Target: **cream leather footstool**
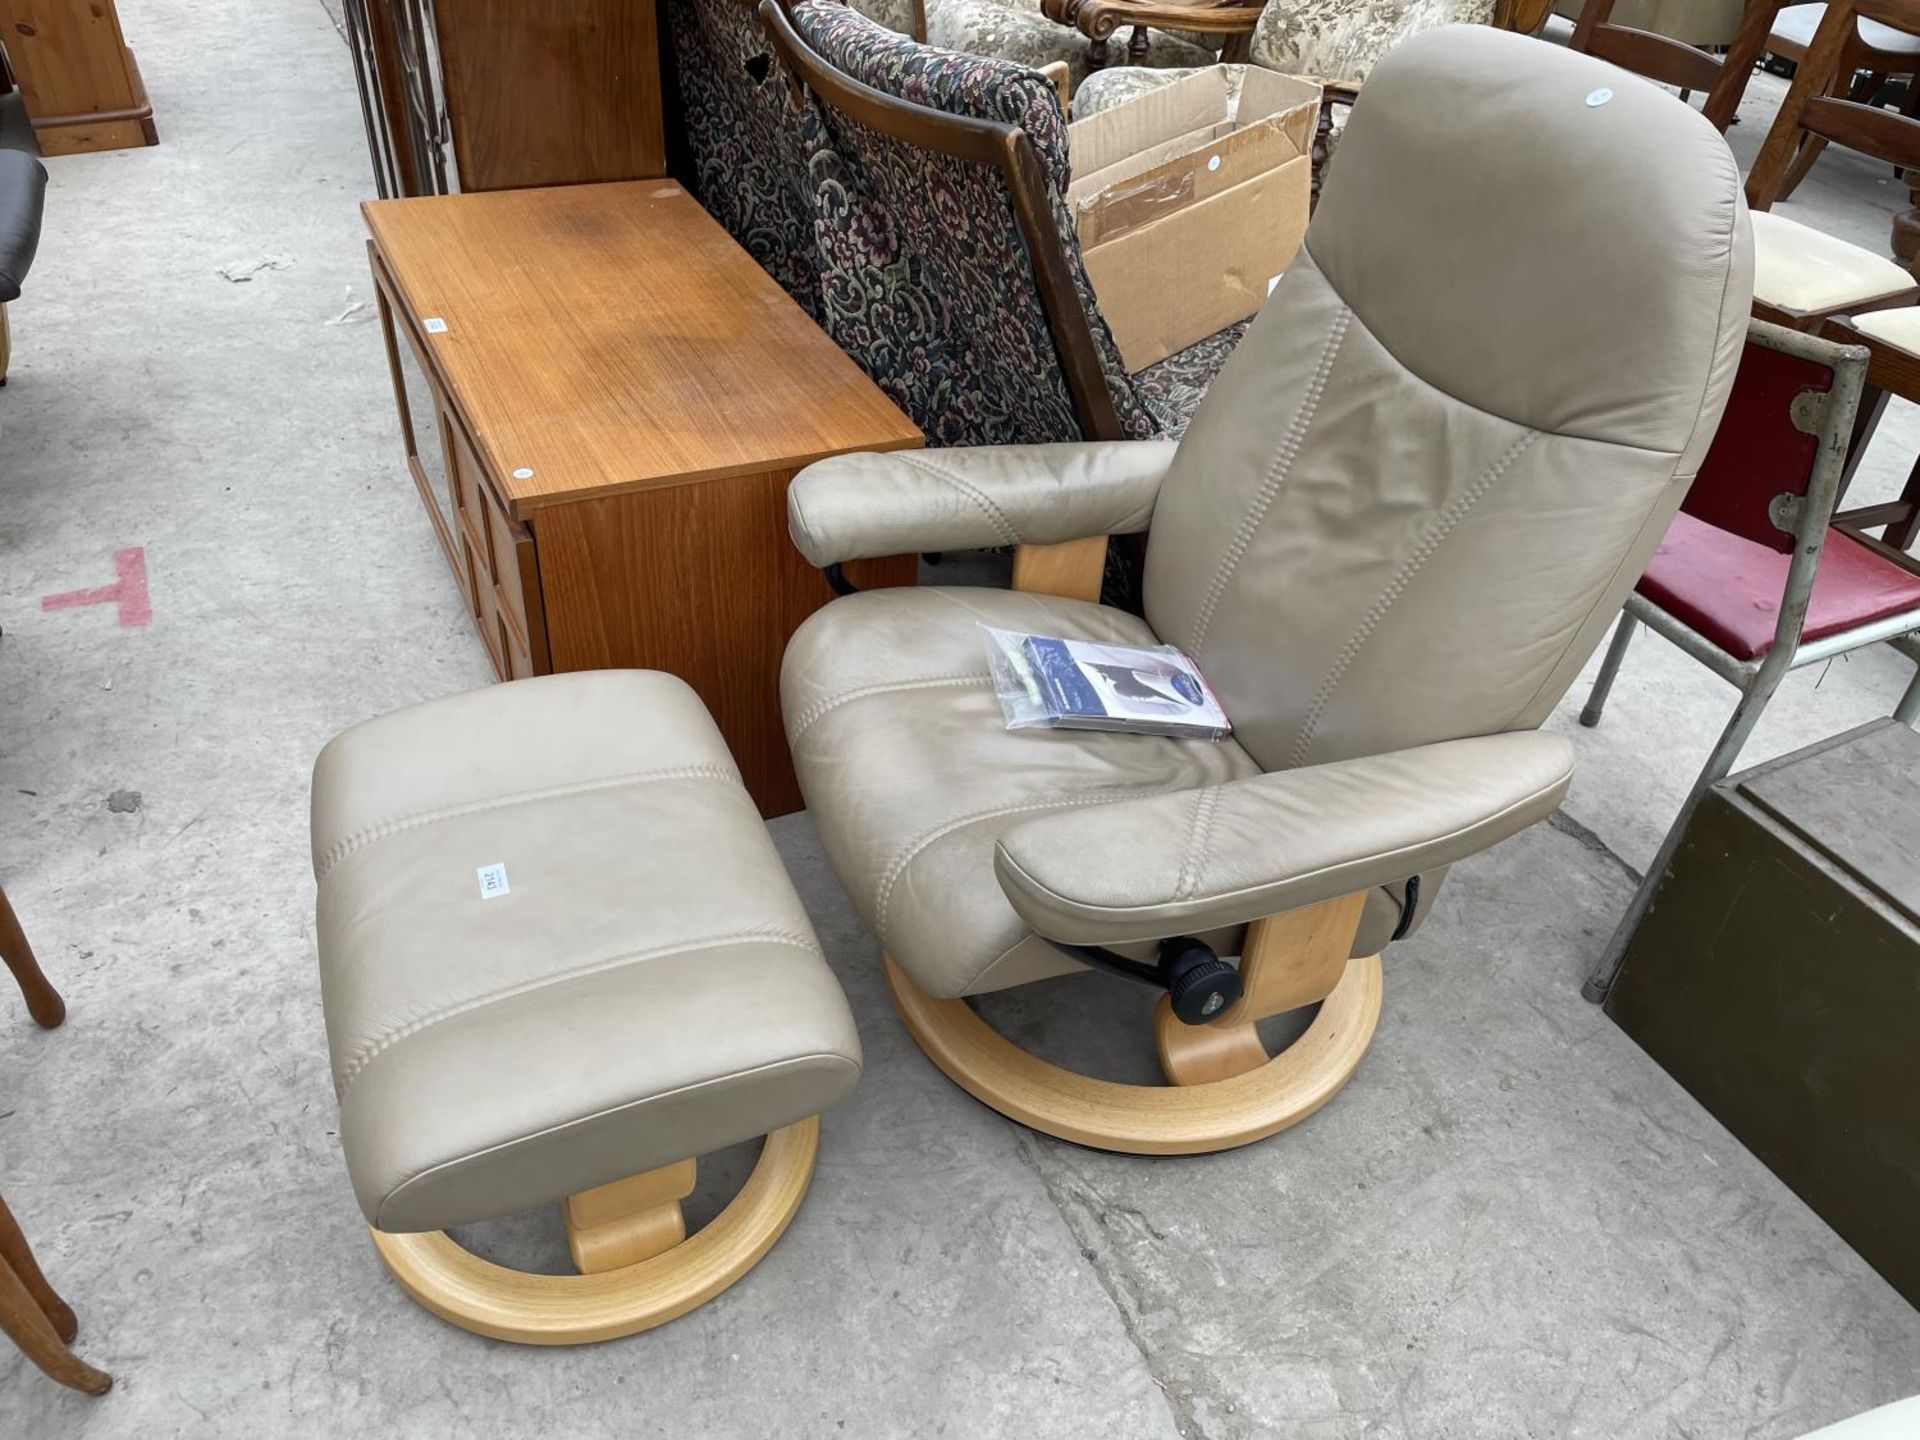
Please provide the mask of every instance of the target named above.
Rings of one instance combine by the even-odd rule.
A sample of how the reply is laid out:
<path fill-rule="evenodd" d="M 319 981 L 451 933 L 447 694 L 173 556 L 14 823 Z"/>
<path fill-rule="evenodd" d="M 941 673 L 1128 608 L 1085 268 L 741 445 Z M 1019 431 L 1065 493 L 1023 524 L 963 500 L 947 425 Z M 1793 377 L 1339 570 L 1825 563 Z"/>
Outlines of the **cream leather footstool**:
<path fill-rule="evenodd" d="M 851 1091 L 861 1068 L 856 1028 L 796 895 L 713 721 L 685 683 L 661 673 L 610 670 L 521 681 L 431 702 L 350 728 L 326 746 L 315 767 L 311 822 L 324 1005 L 346 1163 L 380 1255 L 414 1298 L 452 1324 L 501 1339 L 540 1344 L 582 1343 L 638 1332 L 686 1313 L 742 1277 L 779 1238 L 805 1195 L 817 1150 L 818 1114 Z M 443 1230 L 561 1199 L 577 1275 L 530 1274 L 497 1266 L 460 1248 Z M 694 1187 L 695 1157 L 763 1134 L 768 1137 L 750 1179 L 718 1218 L 688 1239 L 678 1203 Z"/>

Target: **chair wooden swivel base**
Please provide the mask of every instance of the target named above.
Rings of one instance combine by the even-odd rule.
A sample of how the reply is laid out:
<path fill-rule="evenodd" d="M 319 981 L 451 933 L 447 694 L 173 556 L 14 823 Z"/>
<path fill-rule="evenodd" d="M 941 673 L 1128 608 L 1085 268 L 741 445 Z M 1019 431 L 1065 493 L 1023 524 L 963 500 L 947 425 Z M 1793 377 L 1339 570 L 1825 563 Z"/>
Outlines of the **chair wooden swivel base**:
<path fill-rule="evenodd" d="M 1380 957 L 1347 958 L 1365 898 L 1355 894 L 1258 922 L 1250 927 L 1241 969 L 1246 992 L 1241 1002 L 1214 1023 L 1191 1027 L 1175 1017 L 1165 997 L 1155 1008 L 1155 1039 L 1167 1086 L 1130 1085 L 1088 1077 L 1039 1059 L 996 1032 L 962 999 L 937 999 L 920 990 L 890 956 L 885 963 L 890 992 L 914 1040 L 949 1078 L 990 1108 L 1034 1130 L 1092 1148 L 1139 1155 L 1206 1154 L 1246 1145 L 1287 1129 L 1323 1107 L 1355 1071 L 1374 1034 L 1384 994 Z M 1306 1032 L 1279 1054 L 1269 1056 L 1254 1022 L 1317 1002 L 1321 1007 Z"/>
<path fill-rule="evenodd" d="M 451 1324 L 486 1337 L 525 1344 L 559 1346 L 591 1343 L 644 1332 L 686 1314 L 735 1284 L 763 1258 L 786 1230 L 808 1191 L 818 1147 L 819 1121 L 816 1115 L 770 1133 L 748 1181 L 718 1217 L 689 1238 L 679 1203 L 694 1189 L 696 1161 L 689 1159 L 568 1197 L 562 1206 L 576 1275 L 535 1274 L 505 1267 L 475 1256 L 442 1231 L 410 1233 L 371 1232 L 381 1258 L 413 1300 Z"/>

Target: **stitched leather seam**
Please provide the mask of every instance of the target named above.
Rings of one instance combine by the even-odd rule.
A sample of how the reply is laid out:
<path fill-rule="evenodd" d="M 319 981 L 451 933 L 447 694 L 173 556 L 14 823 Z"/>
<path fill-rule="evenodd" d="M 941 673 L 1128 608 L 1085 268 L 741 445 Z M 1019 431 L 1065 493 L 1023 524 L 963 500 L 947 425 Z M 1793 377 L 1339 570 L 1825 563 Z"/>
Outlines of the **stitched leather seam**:
<path fill-rule="evenodd" d="M 324 880 L 333 867 L 367 844 L 416 828 L 463 816 L 543 800 L 674 779 L 713 779 L 739 785 L 739 775 L 730 768 L 711 763 L 698 764 L 521 792 L 380 822 L 346 837 L 330 848 L 319 865 L 316 880 Z"/>
<path fill-rule="evenodd" d="M 1146 791 L 1093 792 L 1086 795 L 986 809 L 948 821 L 910 842 L 889 865 L 876 895 L 876 931 L 884 946 L 888 941 L 890 896 L 897 881 L 920 853 L 946 835 L 980 821 L 1016 814 L 1146 798 L 1177 792 L 1189 786 L 1175 786 L 1164 790 Z"/>
<path fill-rule="evenodd" d="M 1217 787 L 1209 787 L 1198 792 L 1193 816 L 1189 826 L 1187 844 L 1175 887 L 1175 897 L 1186 898 L 1197 889 L 1200 862 L 1217 808 L 1220 792 Z"/>
<path fill-rule="evenodd" d="M 1518 458 L 1541 436 L 1539 431 L 1530 429 L 1475 482 L 1437 515 L 1413 551 L 1359 623 L 1317 689 L 1288 757 L 1289 766 L 1304 766 L 1316 728 L 1339 685 L 1383 619 L 1422 568 L 1480 498 L 1491 489 Z"/>
<path fill-rule="evenodd" d="M 1022 544 L 1018 530 L 997 504 L 985 493 L 961 477 L 916 457 L 896 452 L 893 458 L 907 467 L 932 476 L 953 486 L 982 510 L 1000 533 L 1005 543 Z"/>
<path fill-rule="evenodd" d="M 829 713 L 847 703 L 875 695 L 922 689 L 949 687 L 971 684 L 991 683 L 993 676 L 986 674 L 958 674 L 913 680 L 880 683 L 859 687 L 836 696 L 827 697 L 815 702 L 796 720 L 789 736 L 790 743 L 796 741 L 815 723 Z"/>
<path fill-rule="evenodd" d="M 543 976 L 446 1006 L 387 1031 L 371 1041 L 363 1042 L 341 1070 L 337 1087 L 339 1098 L 344 1101 L 348 1089 L 373 1060 L 399 1042 L 446 1021 L 496 1004 L 634 963 L 737 944 L 756 942 L 789 946 L 824 959 L 816 941 L 796 932 L 764 927 L 690 941 L 677 941 L 646 949 L 631 951 Z"/>
<path fill-rule="evenodd" d="M 1354 313 L 1343 301 L 1340 312 L 1334 319 L 1323 352 L 1298 409 L 1252 504 L 1238 528 L 1204 597 L 1188 650 L 1196 659 L 1201 655 L 1212 620 L 1232 577 L 1290 473 L 1323 394 L 1330 372 Z"/>

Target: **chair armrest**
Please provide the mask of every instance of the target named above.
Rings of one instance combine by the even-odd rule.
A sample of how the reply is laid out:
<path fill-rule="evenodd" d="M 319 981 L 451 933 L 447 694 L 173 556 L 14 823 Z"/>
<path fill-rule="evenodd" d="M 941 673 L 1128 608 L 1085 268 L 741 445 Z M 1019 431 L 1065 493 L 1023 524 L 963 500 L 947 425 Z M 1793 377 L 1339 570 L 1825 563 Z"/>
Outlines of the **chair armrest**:
<path fill-rule="evenodd" d="M 1473 854 L 1549 815 L 1564 795 L 1573 769 L 1573 748 L 1561 735 L 1524 731 L 1444 742 L 1367 758 L 1270 773 L 1223 785 L 1053 814 L 1024 822 L 1003 833 L 995 849 L 996 876 L 1017 912 L 1043 936 L 1071 944 L 1108 945 L 1228 927 L 1405 879 Z"/>
<path fill-rule="evenodd" d="M 896 554 L 1034 544 L 1043 545 L 1145 529 L 1176 446 L 1162 440 L 973 447 L 841 455 L 818 462 L 797 474 L 788 491 L 790 532 L 797 548 L 815 567 Z"/>
<path fill-rule="evenodd" d="M 0 304 L 17 299 L 34 258 L 40 234 L 47 173 L 36 158 L 21 151 L 0 148 Z"/>

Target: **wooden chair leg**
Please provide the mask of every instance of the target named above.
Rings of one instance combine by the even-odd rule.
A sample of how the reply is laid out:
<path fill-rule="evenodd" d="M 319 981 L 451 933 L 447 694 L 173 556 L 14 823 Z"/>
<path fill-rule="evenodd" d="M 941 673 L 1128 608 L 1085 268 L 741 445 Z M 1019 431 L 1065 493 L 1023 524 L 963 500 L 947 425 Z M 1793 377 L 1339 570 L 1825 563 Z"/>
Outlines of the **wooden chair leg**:
<path fill-rule="evenodd" d="M 76 1337 L 78 1328 L 75 1314 L 53 1289 L 40 1270 L 23 1233 L 2 1198 L 0 1198 L 0 1264 L 10 1268 L 34 1300 L 62 1341 L 70 1342 Z"/>
<path fill-rule="evenodd" d="M 112 1376 L 85 1363 L 72 1353 L 10 1266 L 0 1262 L 0 1327 L 47 1376 L 66 1386 L 91 1395 L 103 1394 L 112 1387 Z"/>
<path fill-rule="evenodd" d="M 38 1367 L 57 1382 L 93 1396 L 105 1393 L 113 1385 L 111 1376 L 79 1360 L 67 1346 L 78 1330 L 73 1312 L 52 1289 L 35 1262 L 22 1232 L 4 1202 L 0 1199 L 0 1327 Z"/>
<path fill-rule="evenodd" d="M 4 892 L 0 888 L 0 955 L 19 984 L 31 1016 L 43 1028 L 55 1028 L 62 1024 L 66 1011 L 64 1001 L 42 972 Z"/>
<path fill-rule="evenodd" d="M 1904 517 L 1889 524 L 1882 534 L 1883 542 L 1900 551 L 1912 549 L 1916 538 L 1920 538 L 1920 458 L 1916 458 L 1898 502 L 1906 507 Z"/>

